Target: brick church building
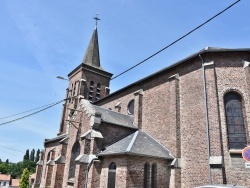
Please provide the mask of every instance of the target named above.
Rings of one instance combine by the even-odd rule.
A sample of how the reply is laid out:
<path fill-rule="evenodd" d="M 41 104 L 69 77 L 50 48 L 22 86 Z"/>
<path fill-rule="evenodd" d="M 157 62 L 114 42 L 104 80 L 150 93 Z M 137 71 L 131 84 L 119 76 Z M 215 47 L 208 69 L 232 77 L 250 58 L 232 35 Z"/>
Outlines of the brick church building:
<path fill-rule="evenodd" d="M 45 149 L 41 152 L 36 171 L 35 187 L 68 188 L 115 188 L 141 188 L 190 188 L 201 185 L 210 184 L 231 184 L 250 185 L 250 169 L 245 168 L 245 162 L 242 157 L 241 150 L 249 144 L 250 116 L 250 49 L 235 49 L 213 48 L 208 47 L 151 75 L 110 94 L 109 87 L 112 74 L 106 71 L 101 67 L 99 53 L 97 26 L 94 31 L 84 57 L 82 63 L 68 74 L 69 85 L 66 91 L 66 100 L 62 110 L 62 117 L 57 136 L 45 140 L 44 145 Z"/>

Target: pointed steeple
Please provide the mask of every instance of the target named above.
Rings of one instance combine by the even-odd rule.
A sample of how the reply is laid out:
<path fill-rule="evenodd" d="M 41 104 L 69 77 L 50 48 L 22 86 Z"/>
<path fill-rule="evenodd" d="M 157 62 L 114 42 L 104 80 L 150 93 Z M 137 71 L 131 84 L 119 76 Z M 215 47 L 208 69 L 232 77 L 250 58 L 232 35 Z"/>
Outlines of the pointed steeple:
<path fill-rule="evenodd" d="M 100 65 L 99 49 L 98 38 L 97 26 L 96 25 L 90 41 L 87 49 L 82 62 L 84 64 L 86 64 L 97 68 L 102 69 Z"/>

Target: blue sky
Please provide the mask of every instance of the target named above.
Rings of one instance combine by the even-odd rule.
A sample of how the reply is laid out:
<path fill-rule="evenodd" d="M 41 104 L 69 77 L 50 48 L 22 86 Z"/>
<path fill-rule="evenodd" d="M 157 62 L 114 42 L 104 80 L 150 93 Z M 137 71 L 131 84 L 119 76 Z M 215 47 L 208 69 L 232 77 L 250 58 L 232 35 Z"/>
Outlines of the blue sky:
<path fill-rule="evenodd" d="M 92 19 L 98 11 L 101 20 L 98 24 L 98 28 L 101 64 L 105 70 L 116 75 L 125 70 L 161 49 L 219 12 L 234 2 L 234 0 L 226 0 L 222 1 L 214 0 L 162 0 L 150 1 L 118 0 L 100 1 L 96 0 L 90 1 L 78 0 L 72 1 L 52 0 L 17 0 L 13 1 L 1 0 L 0 5 L 0 82 L 1 86 L 0 99 L 0 118 L 55 102 L 64 98 L 67 81 L 55 79 L 57 75 L 67 77 L 68 73 L 81 63 L 83 57 L 93 31 L 96 22 Z M 249 48 L 250 33 L 249 14 L 250 0 L 242 0 L 226 12 L 179 42 L 148 61 L 129 72 L 111 81 L 111 87 L 112 92 L 159 70 L 208 46 L 214 47 L 237 48 Z M 26 149 L 42 149 L 44 139 L 54 137 L 58 133 L 62 104 L 30 117 L 8 124 L 0 126 L 0 158 L 4 160 L 8 159 L 13 162 L 21 161 Z M 23 151 L 23 153 L 7 149 L 3 146 Z M 0 119 L 1 123 L 21 116 L 7 119 Z"/>

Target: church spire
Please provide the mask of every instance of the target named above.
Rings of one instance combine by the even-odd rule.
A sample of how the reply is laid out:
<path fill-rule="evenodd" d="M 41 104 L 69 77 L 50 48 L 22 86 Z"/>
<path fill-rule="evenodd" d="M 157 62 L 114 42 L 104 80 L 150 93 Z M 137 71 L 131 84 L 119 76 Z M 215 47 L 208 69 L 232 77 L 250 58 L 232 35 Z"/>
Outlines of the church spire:
<path fill-rule="evenodd" d="M 97 25 L 97 21 L 101 19 L 98 18 L 98 13 L 96 17 L 93 18 L 96 20 L 96 25 L 90 41 L 87 49 L 84 56 L 82 63 L 85 64 L 101 69 L 103 69 L 100 66 L 100 62 L 99 49 L 98 38 Z"/>

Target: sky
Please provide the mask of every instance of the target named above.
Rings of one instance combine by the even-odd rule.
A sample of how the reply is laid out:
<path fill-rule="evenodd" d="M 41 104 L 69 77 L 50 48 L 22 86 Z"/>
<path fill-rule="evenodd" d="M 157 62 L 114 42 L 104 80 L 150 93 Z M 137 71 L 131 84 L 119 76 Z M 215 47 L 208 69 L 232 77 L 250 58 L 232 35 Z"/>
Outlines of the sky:
<path fill-rule="evenodd" d="M 67 78 L 68 73 L 80 64 L 83 58 L 95 25 L 94 17 L 99 14 L 98 30 L 101 65 L 104 69 L 115 76 L 143 60 L 174 41 L 210 18 L 237 0 L 158 0 L 154 1 L 116 0 L 103 1 L 97 0 L 88 1 L 84 0 L 67 1 L 63 0 L 12 0 L 0 0 L 0 83 L 1 87 L 0 98 L 0 124 L 21 117 L 30 113 L 23 114 L 9 118 L 5 117 L 56 102 L 64 99 L 68 82 L 55 77 L 59 75 Z M 250 0 L 242 0 L 218 17 L 148 61 L 123 75 L 111 81 L 110 85 L 111 93 L 164 68 L 206 47 L 239 48 L 249 48 L 250 40 L 249 10 Z M 0 126 L 0 159 L 15 162 L 21 161 L 27 149 L 43 149 L 44 138 L 54 138 L 59 131 L 62 108 L 62 102 L 60 104 L 32 116 Z"/>

